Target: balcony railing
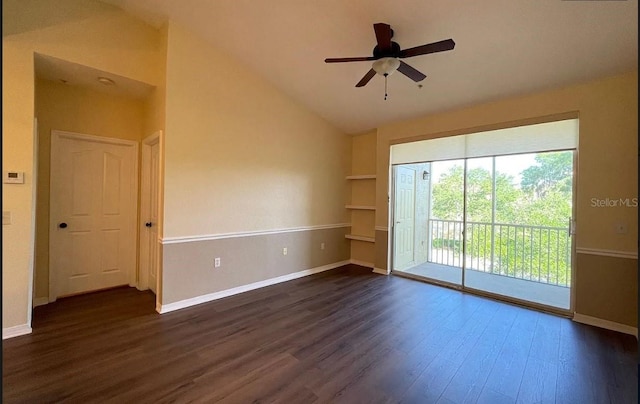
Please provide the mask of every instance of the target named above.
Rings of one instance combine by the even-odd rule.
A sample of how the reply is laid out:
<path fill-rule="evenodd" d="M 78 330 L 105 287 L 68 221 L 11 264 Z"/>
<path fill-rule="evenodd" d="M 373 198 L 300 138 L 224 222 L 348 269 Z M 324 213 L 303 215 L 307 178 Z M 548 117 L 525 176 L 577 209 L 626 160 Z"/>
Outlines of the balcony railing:
<path fill-rule="evenodd" d="M 466 246 L 464 262 L 467 269 L 565 287 L 570 286 L 571 250 L 570 228 L 477 222 L 467 222 L 466 237 Z M 428 262 L 457 267 L 462 267 L 463 247 L 463 230 L 464 226 L 462 221 L 430 219 L 428 223 L 429 241 Z"/>

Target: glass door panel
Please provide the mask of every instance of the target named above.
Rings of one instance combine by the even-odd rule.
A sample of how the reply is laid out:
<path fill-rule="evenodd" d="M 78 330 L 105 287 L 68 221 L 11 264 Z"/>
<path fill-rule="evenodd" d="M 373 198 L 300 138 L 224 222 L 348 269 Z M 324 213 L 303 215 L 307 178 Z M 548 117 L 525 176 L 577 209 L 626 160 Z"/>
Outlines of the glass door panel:
<path fill-rule="evenodd" d="M 465 253 L 465 285 L 474 284 L 477 277 L 485 273 L 490 273 L 492 269 L 492 247 L 493 243 L 492 232 L 492 225 L 494 218 L 494 188 L 493 157 L 477 158 L 467 160 L 466 182 Z"/>
<path fill-rule="evenodd" d="M 572 210 L 573 151 L 563 151 L 512 155 L 468 160 L 467 185 L 467 210 L 465 287 L 476 289 L 558 308 L 570 309 L 571 249 L 570 223 Z M 493 205 L 488 223 L 484 223 L 487 203 Z M 491 178 L 492 186 L 487 186 L 487 177 Z"/>

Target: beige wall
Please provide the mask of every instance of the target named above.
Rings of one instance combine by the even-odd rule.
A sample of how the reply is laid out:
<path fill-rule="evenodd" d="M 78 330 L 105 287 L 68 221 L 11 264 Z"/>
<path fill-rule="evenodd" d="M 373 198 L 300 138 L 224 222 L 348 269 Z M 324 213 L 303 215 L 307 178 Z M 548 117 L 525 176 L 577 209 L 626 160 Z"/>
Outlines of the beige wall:
<path fill-rule="evenodd" d="M 376 130 L 352 136 L 352 152 L 351 171 L 350 175 L 359 175 L 376 174 L 376 154 L 377 140 Z"/>
<path fill-rule="evenodd" d="M 344 177 L 348 174 L 350 141 L 348 137 L 274 88 L 271 84 L 184 28 L 171 23 L 168 30 L 167 51 L 164 202 L 164 239 L 308 227 L 345 223 L 348 217 L 344 207 L 347 189 Z M 231 268 L 211 276 L 212 262 L 205 260 L 186 265 L 171 259 L 179 244 L 164 245 L 163 290 L 162 305 L 176 298 L 185 299 L 218 290 L 221 285 L 236 286 L 243 280 L 259 281 L 270 278 L 276 262 L 244 268 L 232 266 L 234 262 L 241 262 L 240 258 L 229 258 Z M 275 252 L 282 256 L 280 245 L 276 250 L 268 243 L 249 244 L 255 249 L 244 253 L 268 258 Z M 302 260 L 285 269 L 294 272 L 308 269 Z M 208 248 L 206 242 L 197 242 L 188 248 Z M 240 278 L 233 271 L 243 271 Z"/>
<path fill-rule="evenodd" d="M 13 224 L 3 226 L 3 328 L 22 326 L 28 326 L 30 315 L 32 251 L 35 225 L 32 213 L 34 206 L 34 149 L 33 132 L 35 80 L 34 71 L 34 51 L 154 85 L 159 81 L 160 76 L 157 67 L 160 57 L 158 31 L 115 8 L 96 1 L 53 0 L 49 1 L 23 0 L 3 0 L 3 170 L 25 171 L 25 185 L 3 185 L 3 210 L 12 211 Z"/>
<path fill-rule="evenodd" d="M 576 280 L 576 290 L 581 293 L 577 296 L 575 312 L 593 317 L 599 318 L 637 328 L 638 310 L 638 259 L 628 259 L 616 257 L 601 256 L 588 254 L 578 254 L 576 266 L 580 270 Z"/>
<path fill-rule="evenodd" d="M 51 130 L 59 130 L 106 137 L 140 141 L 143 134 L 143 117 L 144 101 L 111 95 L 87 89 L 44 80 L 36 80 L 35 92 L 35 113 L 38 120 L 38 165 L 36 223 L 36 258 L 35 262 L 34 299 L 48 297 L 49 221 L 49 198 Z"/>
<path fill-rule="evenodd" d="M 525 96 L 512 98 L 383 126 L 378 129 L 377 161 L 376 226 L 387 226 L 388 214 L 388 186 L 389 148 L 391 143 L 408 141 L 413 138 L 430 138 L 475 132 L 543 120 L 550 116 L 576 112 L 580 117 L 576 207 L 577 232 L 575 241 L 578 249 L 584 248 L 637 253 L 638 232 L 637 225 L 637 208 L 620 207 L 610 208 L 591 207 L 591 198 L 637 198 L 638 120 L 637 70 L 632 72 L 581 84 Z M 607 273 L 619 271 L 615 265 L 581 279 L 582 273 L 594 256 L 585 256 L 578 259 L 576 277 L 581 280 L 575 285 L 576 308 L 580 313 L 613 321 L 620 318 L 616 308 L 594 312 L 591 305 L 584 303 L 592 299 L 602 301 L 615 298 L 615 287 L 599 288 Z M 637 286 L 635 279 L 626 272 L 613 276 L 618 287 Z M 627 224 L 627 234 L 616 234 L 616 223 Z M 627 307 L 635 304 L 636 300 L 621 303 Z M 386 268 L 386 262 L 376 262 L 377 267 Z M 381 259 L 385 256 L 382 252 L 376 255 Z M 376 246 L 384 241 L 376 239 Z M 636 296 L 634 292 L 624 296 Z"/>
<path fill-rule="evenodd" d="M 348 169 L 349 138 L 325 121 L 278 91 L 263 79 L 181 27 L 170 24 L 167 51 L 167 89 L 165 153 L 165 202 L 164 237 L 188 236 L 342 223 L 347 220 L 343 204 L 346 187 L 344 179 Z"/>

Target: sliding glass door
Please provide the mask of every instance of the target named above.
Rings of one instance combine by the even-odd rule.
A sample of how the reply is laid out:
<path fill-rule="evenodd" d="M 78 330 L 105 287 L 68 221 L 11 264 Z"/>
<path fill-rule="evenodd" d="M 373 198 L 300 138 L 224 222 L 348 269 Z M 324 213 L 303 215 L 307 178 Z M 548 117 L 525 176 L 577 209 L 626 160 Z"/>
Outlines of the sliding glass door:
<path fill-rule="evenodd" d="M 563 309 L 570 309 L 571 252 L 572 240 L 571 230 L 573 190 L 573 151 L 522 154 L 471 159 L 467 163 L 465 235 L 465 268 L 464 287 Z"/>
<path fill-rule="evenodd" d="M 456 287 L 567 311 L 571 311 L 573 237 L 574 159 L 578 143 L 578 118 L 396 144 L 390 147 L 390 162 L 393 168 L 390 216 L 391 246 L 390 271 Z"/>

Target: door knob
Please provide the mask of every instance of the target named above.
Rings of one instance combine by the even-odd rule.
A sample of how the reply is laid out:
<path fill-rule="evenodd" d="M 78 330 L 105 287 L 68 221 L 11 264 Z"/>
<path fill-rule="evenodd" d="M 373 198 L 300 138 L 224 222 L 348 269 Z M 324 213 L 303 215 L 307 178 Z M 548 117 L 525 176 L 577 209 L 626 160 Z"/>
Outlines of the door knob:
<path fill-rule="evenodd" d="M 67 227 L 68 226 L 67 223 L 63 222 L 59 224 L 58 227 L 63 229 Z"/>
<path fill-rule="evenodd" d="M 152 222 L 147 222 L 146 221 L 145 226 L 150 228 L 151 226 L 152 228 Z"/>

